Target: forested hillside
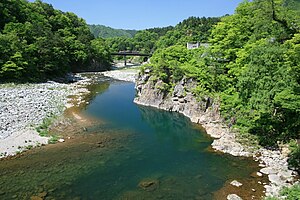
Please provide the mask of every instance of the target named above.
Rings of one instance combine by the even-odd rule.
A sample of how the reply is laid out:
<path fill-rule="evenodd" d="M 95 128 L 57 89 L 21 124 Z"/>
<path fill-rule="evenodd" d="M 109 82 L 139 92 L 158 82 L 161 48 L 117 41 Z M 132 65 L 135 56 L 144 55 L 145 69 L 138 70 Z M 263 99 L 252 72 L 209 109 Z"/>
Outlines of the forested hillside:
<path fill-rule="evenodd" d="M 125 50 L 132 51 L 139 51 L 145 53 L 153 53 L 157 49 L 168 47 L 177 44 L 186 46 L 186 42 L 208 42 L 208 37 L 213 26 L 218 22 L 219 22 L 220 18 L 190 17 L 174 27 L 171 26 L 167 27 L 158 28 L 154 28 L 138 31 L 133 38 L 123 38 L 125 37 L 110 38 L 106 39 L 106 44 L 112 49 L 110 50 L 116 52 Z"/>
<path fill-rule="evenodd" d="M 144 53 L 149 53 L 154 51 L 156 41 L 157 41 L 159 37 L 157 33 L 144 30 L 142 31 L 138 31 L 133 38 L 126 38 L 122 37 L 110 38 L 105 39 L 107 46 L 109 46 L 111 51 L 113 52 L 124 51 L 138 51 Z"/>
<path fill-rule="evenodd" d="M 77 71 L 91 65 L 98 65 L 104 68 L 109 66 L 111 58 L 109 52 L 102 39 L 95 40 L 88 27 L 85 21 L 72 13 L 56 10 L 50 5 L 38 0 L 33 3 L 23 0 L 7 0 L 0 3 L 0 81 L 41 81 L 50 78 L 63 75 L 67 72 L 73 70 Z"/>
<path fill-rule="evenodd" d="M 174 45 L 186 45 L 187 42 L 196 42 L 207 43 L 208 41 L 209 36 L 213 26 L 217 24 L 220 20 L 220 18 L 218 17 L 207 17 L 209 18 L 203 17 L 202 18 L 196 17 L 188 17 L 190 18 L 184 20 L 177 25 L 175 27 L 173 30 L 169 31 L 157 41 L 156 46 L 158 48 L 165 48 Z"/>
<path fill-rule="evenodd" d="M 111 38 L 120 37 L 131 38 L 135 35 L 137 31 L 136 30 L 132 30 L 116 29 L 102 25 L 89 25 L 90 30 L 96 39 L 97 38 Z"/>
<path fill-rule="evenodd" d="M 286 5 L 289 9 L 296 10 L 300 10 L 300 0 L 287 0 L 283 3 L 285 3 L 285 7 Z"/>
<path fill-rule="evenodd" d="M 159 37 L 163 36 L 169 31 L 173 30 L 175 28 L 172 26 L 168 26 L 166 27 L 161 27 L 163 28 L 159 27 L 146 29 L 146 31 L 153 32 L 153 33 L 157 33 Z"/>
<path fill-rule="evenodd" d="M 222 17 L 221 21 L 210 31 L 209 27 L 219 19 L 203 19 L 199 21 L 208 22 L 206 27 L 198 24 L 195 29 L 184 24 L 189 21 L 193 25 L 194 17 L 186 20 L 176 26 L 174 30 L 168 32 L 158 40 L 155 46 L 158 48 L 151 59 L 151 63 L 145 68 L 150 68 L 152 72 L 152 81 L 161 80 L 165 83 L 160 89 L 165 92 L 172 92 L 175 83 L 184 77 L 191 78 L 197 81 L 197 86 L 194 90 L 194 94 L 200 99 L 204 96 L 212 97 L 221 104 L 221 112 L 228 125 L 238 129 L 242 137 L 246 137 L 266 146 L 276 146 L 279 142 L 290 143 L 294 147 L 290 161 L 294 166 L 300 166 L 300 151 L 294 139 L 300 139 L 300 31 L 300 18 L 299 9 L 292 5 L 298 5 L 299 1 L 272 0 L 268 1 L 254 0 L 244 2 L 240 4 L 233 15 Z M 185 41 L 196 41 L 209 42 L 210 47 L 191 50 L 186 50 Z"/>

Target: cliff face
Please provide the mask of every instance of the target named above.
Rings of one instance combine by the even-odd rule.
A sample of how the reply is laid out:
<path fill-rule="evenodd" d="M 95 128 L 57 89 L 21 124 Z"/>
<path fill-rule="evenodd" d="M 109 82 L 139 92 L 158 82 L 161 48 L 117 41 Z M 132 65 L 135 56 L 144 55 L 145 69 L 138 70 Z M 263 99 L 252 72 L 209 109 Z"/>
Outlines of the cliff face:
<path fill-rule="evenodd" d="M 150 73 L 146 71 L 145 74 L 141 74 L 137 77 L 136 86 L 137 95 L 133 102 L 141 105 L 150 106 L 169 111 L 179 112 L 190 118 L 192 122 L 201 124 L 209 135 L 215 139 L 211 146 L 216 150 L 236 156 L 253 156 L 254 160 L 259 161 L 261 167 L 264 167 L 257 174 L 258 176 L 267 175 L 271 184 L 264 186 L 266 190 L 266 196 L 278 196 L 281 188 L 285 186 L 287 187 L 291 186 L 297 173 L 288 168 L 287 157 L 282 154 L 279 150 L 273 151 L 268 149 L 262 148 L 255 150 L 250 146 L 241 145 L 236 138 L 236 134 L 227 126 L 223 122 L 219 112 L 219 103 L 208 96 L 198 99 L 193 95 L 192 90 L 196 87 L 196 82 L 190 79 L 183 79 L 177 83 L 172 93 L 168 93 L 162 92 L 161 88 L 164 86 L 162 81 L 151 81 L 151 77 Z"/>
<path fill-rule="evenodd" d="M 191 79 L 183 79 L 176 84 L 172 93 L 166 93 L 161 90 L 163 83 L 162 81 L 151 81 L 151 77 L 149 73 L 149 72 L 142 75 L 140 74 L 137 79 L 136 86 L 137 95 L 133 102 L 141 105 L 150 106 L 169 111 L 178 112 L 183 114 L 189 118 L 192 122 L 201 124 L 209 135 L 217 139 L 212 144 L 214 149 L 237 156 L 250 156 L 251 154 L 243 148 L 243 146 L 236 141 L 234 133 L 230 132 L 228 127 L 223 125 L 219 112 L 219 104 L 210 97 L 205 96 L 200 99 L 197 99 L 192 92 L 196 86 L 196 82 Z"/>
<path fill-rule="evenodd" d="M 177 112 L 181 113 L 190 118 L 192 122 L 201 124 L 207 122 L 207 120 L 212 121 L 219 121 L 220 119 L 218 112 L 219 105 L 215 104 L 212 98 L 208 97 L 204 97 L 199 101 L 195 98 L 192 92 L 196 85 L 192 79 L 183 79 L 177 83 L 172 93 L 167 94 L 161 90 L 163 82 L 161 81 L 154 82 L 149 80 L 151 75 L 146 74 L 141 76 L 139 76 L 136 84 L 137 96 L 134 101 L 139 104 L 156 107 L 164 110 Z"/>

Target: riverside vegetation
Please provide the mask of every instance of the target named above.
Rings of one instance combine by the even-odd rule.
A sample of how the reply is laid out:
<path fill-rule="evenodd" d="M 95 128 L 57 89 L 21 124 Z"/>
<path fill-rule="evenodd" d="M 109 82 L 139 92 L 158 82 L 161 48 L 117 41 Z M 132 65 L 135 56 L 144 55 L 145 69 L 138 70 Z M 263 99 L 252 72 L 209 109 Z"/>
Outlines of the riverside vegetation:
<path fill-rule="evenodd" d="M 283 1 L 279 0 L 263 1 L 246 1 L 240 4 L 233 15 L 223 17 L 219 23 L 211 29 L 208 39 L 209 47 L 204 47 L 192 50 L 188 50 L 178 39 L 172 44 L 157 49 L 153 55 L 150 64 L 145 65 L 141 73 L 150 77 L 149 82 L 157 83 L 158 89 L 166 96 L 174 91 L 174 87 L 183 79 L 193 80 L 196 84 L 192 91 L 199 101 L 208 98 L 220 105 L 220 112 L 228 126 L 239 131 L 239 137 L 254 145 L 260 145 L 270 148 L 279 148 L 285 144 L 289 144 L 290 149 L 289 166 L 299 171 L 300 159 L 299 139 L 300 135 L 300 117 L 299 113 L 300 99 L 299 93 L 300 73 L 299 57 L 300 39 L 300 18 L 299 1 Z M 296 184 L 289 193 L 287 189 L 283 193 L 293 200 L 295 196 L 299 197 L 299 188 Z M 162 41 L 158 41 L 155 46 L 160 46 Z M 165 41 L 172 38 L 160 38 Z M 202 41 L 198 36 L 196 41 Z M 182 39 L 187 35 L 181 34 Z"/>
<path fill-rule="evenodd" d="M 63 12 L 55 9 L 50 5 L 38 0 L 33 3 L 31 3 L 26 0 L 8 0 L 6 1 L 1 1 L 0 6 L 0 78 L 1 81 L 28 82 L 42 81 L 59 76 L 61 76 L 68 72 L 75 71 L 81 71 L 86 66 L 90 66 L 91 70 L 95 69 L 99 70 L 108 69 L 110 65 L 111 59 L 108 49 L 104 42 L 101 38 L 97 39 L 91 34 L 88 26 L 84 20 L 69 12 Z"/>
<path fill-rule="evenodd" d="M 97 38 L 107 38 L 122 37 L 131 38 L 135 35 L 137 31 L 135 30 L 131 30 L 117 29 L 113 29 L 113 28 L 102 25 L 89 25 L 90 30 L 96 39 Z"/>
<path fill-rule="evenodd" d="M 99 38 L 95 40 L 85 22 L 72 13 L 65 13 L 54 9 L 49 5 L 38 1 L 31 3 L 24 1 L 8 0 L 0 4 L 1 17 L 0 22 L 0 81 L 34 81 L 43 80 L 65 74 L 66 72 L 79 70 L 90 65 L 97 65 L 108 66 L 111 61 L 110 52 L 123 50 L 138 51 L 145 53 L 153 53 L 150 63 L 142 68 L 141 73 L 150 72 L 152 82 L 161 82 L 159 89 L 166 95 L 174 91 L 174 86 L 184 78 L 193 80 L 196 84 L 192 91 L 194 96 L 201 100 L 208 97 L 220 105 L 220 112 L 228 126 L 238 130 L 240 138 L 247 138 L 247 143 L 273 148 L 278 148 L 284 144 L 288 144 L 290 148 L 289 162 L 290 167 L 299 171 L 300 161 L 300 150 L 299 146 L 300 130 L 300 19 L 300 0 L 261 0 L 245 1 L 238 6 L 234 14 L 218 18 L 204 18 L 190 17 L 174 27 L 157 28 L 138 31 L 133 37 Z M 282 192 L 289 199 L 299 196 L 299 186 L 295 185 L 291 190 L 286 189 Z M 197 49 L 189 50 L 185 47 L 186 43 L 191 41 L 210 44 Z"/>
<path fill-rule="evenodd" d="M 219 23 L 213 27 L 209 40 L 210 47 L 190 50 L 180 44 L 158 49 L 151 58 L 151 63 L 144 66 L 142 73 L 147 70 L 151 71 L 151 81 L 162 81 L 160 89 L 166 93 L 172 92 L 176 83 L 185 77 L 196 81 L 197 85 L 192 91 L 196 97 L 210 96 L 216 101 L 220 101 L 222 115 L 229 125 L 237 128 L 242 136 L 253 140 L 261 145 L 275 147 L 281 142 L 294 144 L 290 161 L 295 167 L 299 167 L 300 155 L 296 142 L 300 134 L 300 120 L 299 109 L 300 103 L 299 88 L 300 78 L 299 63 L 300 19 L 299 10 L 293 10 L 295 1 L 255 1 L 249 2 L 245 1 L 239 5 L 234 15 L 223 17 Z"/>

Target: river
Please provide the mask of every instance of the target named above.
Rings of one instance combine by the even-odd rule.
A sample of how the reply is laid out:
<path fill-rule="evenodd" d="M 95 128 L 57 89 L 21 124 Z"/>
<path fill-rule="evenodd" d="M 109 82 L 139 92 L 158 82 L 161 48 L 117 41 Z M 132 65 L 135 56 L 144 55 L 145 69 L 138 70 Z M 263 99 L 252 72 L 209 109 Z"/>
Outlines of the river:
<path fill-rule="evenodd" d="M 89 88 L 93 90 L 89 98 L 89 104 L 80 108 L 78 113 L 94 122 L 82 130 L 74 124 L 62 130 L 64 137 L 70 138 L 64 143 L 44 146 L 10 159 L 0 161 L 0 199 L 28 199 L 32 198 L 49 199 L 206 199 L 226 199 L 226 195 L 233 192 L 243 197 L 254 196 L 254 199 L 259 199 L 263 189 L 262 185 L 257 184 L 258 181 L 265 182 L 264 178 L 252 176 L 258 170 L 257 163 L 250 159 L 244 158 L 239 158 L 215 152 L 210 147 L 212 140 L 199 125 L 191 123 L 189 119 L 179 113 L 172 113 L 148 107 L 140 106 L 133 103 L 135 92 L 133 83 L 109 80 L 100 78 L 98 83 Z M 229 184 L 233 179 L 245 184 L 239 188 Z"/>

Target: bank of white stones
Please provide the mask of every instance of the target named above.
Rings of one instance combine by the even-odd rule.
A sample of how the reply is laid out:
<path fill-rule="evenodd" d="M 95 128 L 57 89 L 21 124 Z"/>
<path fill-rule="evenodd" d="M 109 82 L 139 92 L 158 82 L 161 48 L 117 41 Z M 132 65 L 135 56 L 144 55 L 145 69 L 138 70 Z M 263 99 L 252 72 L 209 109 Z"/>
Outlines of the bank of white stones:
<path fill-rule="evenodd" d="M 43 123 L 43 120 L 53 116 L 58 116 L 62 114 L 68 101 L 68 96 L 87 91 L 82 86 L 87 80 L 83 80 L 76 83 L 68 84 L 63 84 L 54 82 L 50 82 L 37 84 L 4 84 L 0 85 L 0 157 L 4 157 L 15 154 L 27 148 L 48 143 L 48 138 L 39 136 L 39 133 L 34 129 L 38 126 Z"/>

